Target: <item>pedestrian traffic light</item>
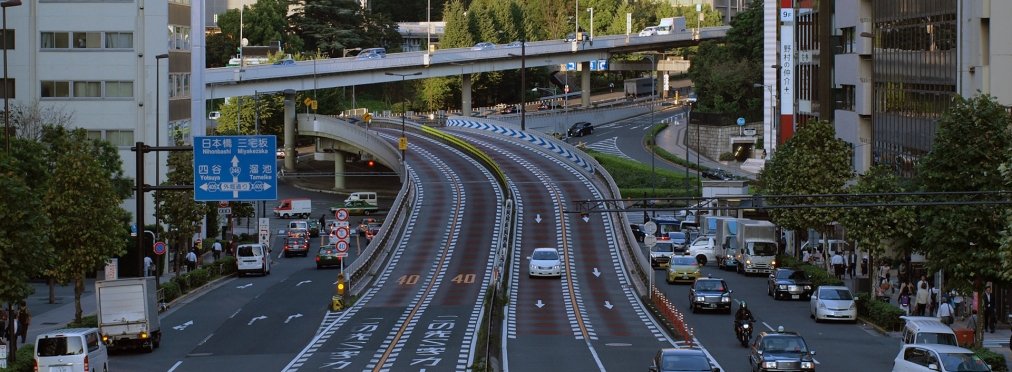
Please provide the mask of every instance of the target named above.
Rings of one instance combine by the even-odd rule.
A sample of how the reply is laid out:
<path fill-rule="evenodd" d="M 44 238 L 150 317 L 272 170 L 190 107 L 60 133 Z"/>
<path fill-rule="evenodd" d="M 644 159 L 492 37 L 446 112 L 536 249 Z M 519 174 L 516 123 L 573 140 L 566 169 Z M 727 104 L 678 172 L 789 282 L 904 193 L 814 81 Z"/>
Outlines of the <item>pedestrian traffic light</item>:
<path fill-rule="evenodd" d="M 342 297 L 345 293 L 345 278 L 343 273 L 339 273 L 338 275 L 337 288 L 337 294 Z"/>

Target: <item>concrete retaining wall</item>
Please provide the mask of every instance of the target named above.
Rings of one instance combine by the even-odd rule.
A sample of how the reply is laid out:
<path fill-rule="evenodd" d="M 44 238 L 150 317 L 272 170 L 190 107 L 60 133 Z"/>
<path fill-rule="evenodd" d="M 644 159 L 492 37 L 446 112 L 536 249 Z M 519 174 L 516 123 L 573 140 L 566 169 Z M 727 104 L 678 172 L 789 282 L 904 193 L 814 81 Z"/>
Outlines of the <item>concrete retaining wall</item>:
<path fill-rule="evenodd" d="M 744 136 L 740 134 L 742 130 L 739 126 L 730 126 L 690 125 L 688 129 L 688 137 L 687 144 L 689 148 L 700 153 L 704 157 L 715 160 L 718 160 L 721 153 L 732 151 L 732 137 L 738 139 L 749 137 L 757 139 L 761 142 L 763 137 L 763 123 L 759 122 L 745 124 L 744 129 L 755 129 L 757 133 L 753 136 Z M 699 145 L 697 149 L 697 133 L 700 133 Z"/>

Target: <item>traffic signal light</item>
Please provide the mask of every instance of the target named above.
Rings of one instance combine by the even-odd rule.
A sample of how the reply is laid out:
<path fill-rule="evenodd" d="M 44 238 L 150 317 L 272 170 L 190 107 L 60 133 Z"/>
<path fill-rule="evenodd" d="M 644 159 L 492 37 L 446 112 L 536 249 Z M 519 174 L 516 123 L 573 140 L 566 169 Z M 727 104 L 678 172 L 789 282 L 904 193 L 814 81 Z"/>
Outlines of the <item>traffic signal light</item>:
<path fill-rule="evenodd" d="M 344 296 L 345 292 L 345 278 L 343 273 L 339 273 L 338 276 L 337 290 L 337 294 L 340 296 Z"/>
<path fill-rule="evenodd" d="M 374 162 L 373 160 L 369 160 L 367 164 L 369 167 L 373 167 L 374 166 Z"/>

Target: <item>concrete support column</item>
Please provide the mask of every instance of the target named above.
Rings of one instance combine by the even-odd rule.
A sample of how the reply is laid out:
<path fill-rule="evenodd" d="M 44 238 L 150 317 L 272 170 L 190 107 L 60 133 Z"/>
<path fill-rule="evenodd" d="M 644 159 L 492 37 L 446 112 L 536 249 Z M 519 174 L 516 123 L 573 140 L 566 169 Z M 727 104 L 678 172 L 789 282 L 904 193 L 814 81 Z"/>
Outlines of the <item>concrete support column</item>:
<path fill-rule="evenodd" d="M 296 115 L 295 108 L 295 104 L 296 94 L 295 90 L 288 89 L 284 91 L 284 147 L 285 153 L 284 168 L 285 172 L 294 172 L 296 160 L 295 140 L 295 119 Z"/>
<path fill-rule="evenodd" d="M 471 116 L 472 111 L 471 92 L 471 74 L 462 74 L 462 85 L 461 89 L 462 99 L 462 116 L 468 117 Z"/>
<path fill-rule="evenodd" d="M 582 72 L 581 77 L 581 106 L 585 108 L 589 108 L 591 101 L 590 102 L 591 92 L 591 75 L 590 62 L 586 61 L 581 63 L 581 68 Z"/>
<path fill-rule="evenodd" d="M 334 179 L 334 189 L 336 190 L 345 188 L 345 177 L 343 173 L 345 172 L 345 157 L 343 152 L 336 151 L 333 152 L 334 158 L 334 170 L 335 174 Z"/>

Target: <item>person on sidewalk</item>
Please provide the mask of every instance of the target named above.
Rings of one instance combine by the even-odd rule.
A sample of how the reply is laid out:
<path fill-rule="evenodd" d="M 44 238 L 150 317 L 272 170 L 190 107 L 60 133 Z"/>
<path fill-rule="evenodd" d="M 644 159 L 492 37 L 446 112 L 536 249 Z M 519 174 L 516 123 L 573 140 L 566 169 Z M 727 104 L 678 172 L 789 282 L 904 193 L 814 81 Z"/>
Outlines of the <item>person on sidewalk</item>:
<path fill-rule="evenodd" d="M 976 331 L 977 327 L 978 315 L 977 317 L 978 311 L 975 309 L 973 309 L 970 316 L 967 319 L 966 327 L 969 329 Z"/>
<path fill-rule="evenodd" d="M 216 261 L 220 259 L 222 251 L 222 247 L 220 242 L 216 240 L 212 246 L 213 256 L 214 260 Z"/>
<path fill-rule="evenodd" d="M 938 309 L 938 316 L 941 322 L 947 325 L 951 326 L 954 322 L 954 310 L 952 306 L 949 301 L 948 297 L 943 297 Z"/>
<path fill-rule="evenodd" d="M 912 286 L 904 280 L 901 286 L 900 293 L 898 300 L 901 309 L 905 310 L 906 316 L 911 314 L 910 304 Z"/>
<path fill-rule="evenodd" d="M 613 93 L 614 91 L 614 83 L 612 82 L 609 83 L 610 93 Z"/>
<path fill-rule="evenodd" d="M 839 251 L 835 251 L 831 259 L 831 263 L 834 269 L 835 275 L 837 279 L 844 279 L 845 273 L 845 265 L 843 256 L 841 255 Z"/>
<path fill-rule="evenodd" d="M 7 335 L 8 321 L 8 316 L 6 311 L 2 308 L 3 304 L 0 302 L 0 324 L 2 324 L 2 327 L 0 327 L 0 339 L 4 340 L 5 342 L 8 341 Z"/>
<path fill-rule="evenodd" d="M 20 301 L 20 302 L 17 314 L 17 320 L 18 326 L 16 330 L 17 333 L 11 339 L 16 339 L 18 335 L 20 335 L 22 344 L 26 343 L 27 335 L 27 330 L 31 323 L 32 316 L 30 311 L 25 300 Z"/>
<path fill-rule="evenodd" d="M 926 282 L 921 282 L 916 292 L 915 297 L 915 302 L 916 306 L 915 315 L 920 316 L 925 316 L 930 299 L 930 291 Z"/>
<path fill-rule="evenodd" d="M 992 292 L 992 286 L 987 286 L 985 290 L 984 303 L 984 329 L 986 332 L 989 328 L 990 333 L 995 333 L 996 322 L 994 298 Z"/>
<path fill-rule="evenodd" d="M 857 255 L 854 251 L 850 251 L 846 256 L 847 272 L 852 280 L 856 277 Z"/>
<path fill-rule="evenodd" d="M 195 250 L 190 250 L 186 256 L 186 260 L 187 270 L 189 272 L 191 272 L 196 269 L 197 263 L 197 256 L 195 252 Z"/>
<path fill-rule="evenodd" d="M 144 271 L 146 276 L 153 276 L 153 263 L 154 265 L 152 258 L 149 256 L 145 256 L 144 259 Z"/>
<path fill-rule="evenodd" d="M 950 296 L 953 302 L 955 311 L 954 312 L 954 316 L 960 318 L 965 318 L 965 314 L 963 314 L 962 306 L 963 304 L 963 297 L 960 293 L 955 290 L 950 291 Z"/>

